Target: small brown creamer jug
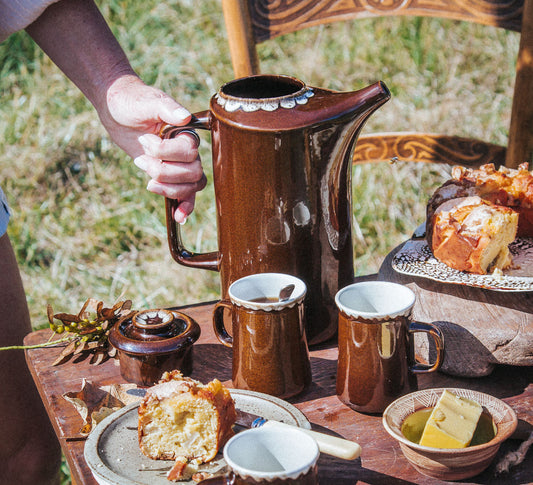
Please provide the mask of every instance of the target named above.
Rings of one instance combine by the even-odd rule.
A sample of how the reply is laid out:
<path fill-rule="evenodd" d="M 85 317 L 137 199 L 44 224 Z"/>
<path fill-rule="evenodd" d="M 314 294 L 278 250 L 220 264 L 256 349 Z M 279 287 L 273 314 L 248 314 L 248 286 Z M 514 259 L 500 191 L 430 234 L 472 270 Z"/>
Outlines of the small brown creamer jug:
<path fill-rule="evenodd" d="M 309 345 L 317 344 L 334 336 L 337 329 L 337 314 L 334 298 L 337 291 L 352 282 L 354 273 L 351 222 L 351 157 L 361 128 L 370 115 L 391 97 L 387 88 L 381 81 L 355 92 L 339 92 L 311 87 L 293 77 L 274 75 L 259 75 L 234 80 L 223 85 L 211 99 L 209 110 L 195 114 L 187 127 L 167 127 L 162 135 L 169 139 L 184 129 L 209 129 L 212 138 L 213 174 L 217 211 L 218 251 L 196 254 L 184 248 L 178 226 L 172 218 L 178 203 L 167 198 L 167 227 L 170 250 L 175 260 L 182 265 L 220 271 L 222 298 L 226 298 L 230 284 L 240 278 L 254 273 L 271 272 L 291 274 L 303 280 L 308 288 L 305 304 L 305 325 Z"/>

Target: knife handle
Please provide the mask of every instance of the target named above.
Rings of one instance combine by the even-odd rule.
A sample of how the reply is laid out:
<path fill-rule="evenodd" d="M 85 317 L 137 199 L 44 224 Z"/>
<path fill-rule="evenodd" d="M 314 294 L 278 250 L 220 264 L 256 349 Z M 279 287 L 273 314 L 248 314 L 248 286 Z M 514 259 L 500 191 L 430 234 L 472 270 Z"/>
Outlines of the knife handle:
<path fill-rule="evenodd" d="M 361 453 L 361 447 L 358 443 L 323 433 L 303 428 L 297 428 L 300 430 L 314 438 L 318 445 L 320 452 L 346 460 L 353 460 L 359 457 Z M 294 426 L 280 422 L 268 420 L 261 426 L 266 427 L 289 427 L 293 428 Z"/>

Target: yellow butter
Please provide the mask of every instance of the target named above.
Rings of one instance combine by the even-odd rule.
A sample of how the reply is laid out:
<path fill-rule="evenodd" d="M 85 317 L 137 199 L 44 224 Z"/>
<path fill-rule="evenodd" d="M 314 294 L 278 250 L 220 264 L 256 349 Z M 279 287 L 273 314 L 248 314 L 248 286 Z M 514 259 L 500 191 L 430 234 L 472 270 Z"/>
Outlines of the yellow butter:
<path fill-rule="evenodd" d="M 445 390 L 433 410 L 425 426 L 420 442 L 421 445 L 440 448 L 465 448 L 470 444 L 479 419 L 482 412 L 482 406 L 477 402 L 457 396 L 450 392 Z"/>

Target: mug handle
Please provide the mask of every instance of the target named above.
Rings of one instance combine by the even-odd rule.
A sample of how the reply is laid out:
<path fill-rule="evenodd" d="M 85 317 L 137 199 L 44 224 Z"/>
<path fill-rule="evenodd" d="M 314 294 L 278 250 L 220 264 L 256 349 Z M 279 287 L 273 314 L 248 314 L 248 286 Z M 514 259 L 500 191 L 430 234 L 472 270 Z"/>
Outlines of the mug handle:
<path fill-rule="evenodd" d="M 224 309 L 226 308 L 232 311 L 232 303 L 228 300 L 221 300 L 215 304 L 215 307 L 213 311 L 213 328 L 216 336 L 219 341 L 224 345 L 231 348 L 233 345 L 233 338 L 227 331 L 224 324 Z"/>
<path fill-rule="evenodd" d="M 434 340 L 436 351 L 436 361 L 432 364 L 425 364 L 420 362 L 416 362 L 410 367 L 410 371 L 416 374 L 433 372 L 439 369 L 444 359 L 444 337 L 440 329 L 435 325 L 428 323 L 413 321 L 409 325 L 409 333 L 422 332 L 428 333 Z"/>
<path fill-rule="evenodd" d="M 170 252 L 175 261 L 185 266 L 206 269 L 215 271 L 219 271 L 220 265 L 220 255 L 219 251 L 204 253 L 195 253 L 186 249 L 183 243 L 181 235 L 180 226 L 174 221 L 174 214 L 178 207 L 179 201 L 174 199 L 165 198 L 167 235 Z M 193 130 L 198 129 L 210 130 L 211 126 L 209 114 L 210 112 L 207 110 L 192 115 L 191 122 L 187 125 L 177 127 L 169 125 L 164 126 L 159 134 L 162 139 L 170 139 L 183 132 L 199 137 Z"/>

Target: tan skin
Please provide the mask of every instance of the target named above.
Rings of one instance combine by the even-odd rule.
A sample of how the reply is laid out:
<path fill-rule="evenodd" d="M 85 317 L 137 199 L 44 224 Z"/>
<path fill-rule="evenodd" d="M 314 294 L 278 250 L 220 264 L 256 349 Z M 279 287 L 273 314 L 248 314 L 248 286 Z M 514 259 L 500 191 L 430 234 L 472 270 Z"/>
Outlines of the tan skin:
<path fill-rule="evenodd" d="M 143 83 L 131 67 L 124 53 L 92 0 L 62 0 L 48 7 L 26 30 L 54 62 L 78 87 L 91 102 L 114 142 L 133 158 L 135 164 L 149 175 L 148 191 L 180 200 L 175 216 L 176 222 L 184 222 L 193 209 L 196 192 L 204 188 L 206 182 L 194 137 L 184 133 L 171 140 L 161 140 L 157 135 L 163 124 L 184 125 L 190 120 L 190 113 L 168 95 Z M 60 449 L 55 435 L 25 363 L 23 352 L 18 350 L 0 352 L 0 485 L 25 484 L 54 485 L 59 483 Z M 0 295 L 2 295 L 0 317 L 0 347 L 22 344 L 23 338 L 31 329 L 29 314 L 19 271 L 8 235 L 0 236 Z"/>

